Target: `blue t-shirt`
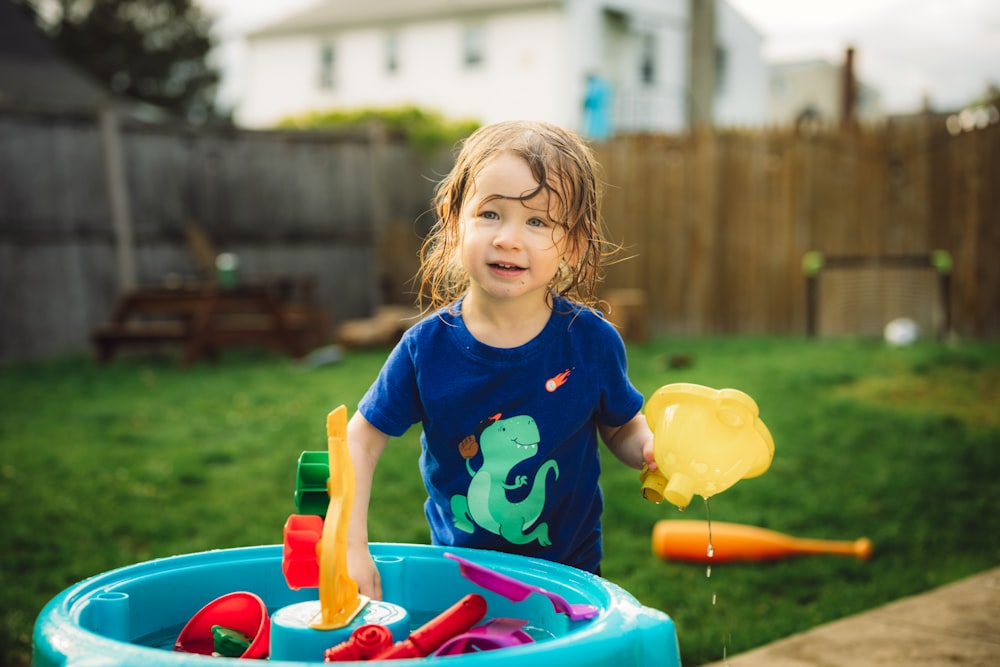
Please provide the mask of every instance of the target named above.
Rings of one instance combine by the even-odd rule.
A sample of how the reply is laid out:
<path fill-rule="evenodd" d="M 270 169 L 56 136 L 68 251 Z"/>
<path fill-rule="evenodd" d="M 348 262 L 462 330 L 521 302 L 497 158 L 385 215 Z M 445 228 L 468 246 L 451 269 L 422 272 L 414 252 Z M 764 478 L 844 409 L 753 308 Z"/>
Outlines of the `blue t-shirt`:
<path fill-rule="evenodd" d="M 428 495 L 425 511 L 434 544 L 490 549 L 545 558 L 594 572 L 600 565 L 603 498 L 599 485 L 600 463 L 597 425 L 622 426 L 640 411 L 644 398 L 628 380 L 624 343 L 612 325 L 594 312 L 557 297 L 549 321 L 541 333 L 523 346 L 507 349 L 491 347 L 473 338 L 460 316 L 446 309 L 427 317 L 406 332 L 357 408 L 374 427 L 391 436 L 401 436 L 413 423 L 422 422 L 420 468 Z"/>

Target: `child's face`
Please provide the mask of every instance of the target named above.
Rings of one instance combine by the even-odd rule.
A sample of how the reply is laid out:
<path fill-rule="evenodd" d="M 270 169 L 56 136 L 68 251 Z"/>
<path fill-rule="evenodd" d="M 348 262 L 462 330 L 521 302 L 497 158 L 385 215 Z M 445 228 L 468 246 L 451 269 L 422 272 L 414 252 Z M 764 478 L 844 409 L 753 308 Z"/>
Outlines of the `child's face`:
<path fill-rule="evenodd" d="M 567 242 L 565 228 L 553 220 L 549 212 L 549 194 L 544 190 L 525 201 L 515 199 L 536 190 L 539 184 L 532 174 L 527 162 L 512 153 L 501 153 L 483 166 L 474 178 L 461 210 L 461 261 L 470 278 L 473 291 L 497 299 L 539 296 L 539 303 L 544 303 L 544 298 L 566 252 Z"/>

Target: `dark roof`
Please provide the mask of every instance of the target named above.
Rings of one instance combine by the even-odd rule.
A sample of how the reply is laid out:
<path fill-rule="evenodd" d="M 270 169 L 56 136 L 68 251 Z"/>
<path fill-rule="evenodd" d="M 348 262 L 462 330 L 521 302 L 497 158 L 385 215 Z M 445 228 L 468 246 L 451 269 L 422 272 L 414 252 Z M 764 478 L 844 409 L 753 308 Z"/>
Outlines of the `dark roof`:
<path fill-rule="evenodd" d="M 33 112 L 75 112 L 94 113 L 102 104 L 110 104 L 114 109 L 140 121 L 155 122 L 171 119 L 170 113 L 156 106 L 114 94 L 96 80 L 57 53 L 47 39 L 10 0 L 0 0 L 0 109 L 10 109 Z"/>
<path fill-rule="evenodd" d="M 23 14 L 8 0 L 0 0 L 0 59 L 14 58 L 25 60 L 55 60 L 46 40 L 25 18 Z"/>
<path fill-rule="evenodd" d="M 109 93 L 98 83 L 62 59 L 55 53 L 47 40 L 23 13 L 8 0 L 0 0 L 0 106 L 9 108 L 74 110 L 95 109 L 101 99 L 109 97 Z"/>
<path fill-rule="evenodd" d="M 252 33 L 254 35 L 264 35 L 306 31 L 329 27 L 340 27 L 376 23 L 403 22 L 447 16 L 467 16 L 519 9 L 542 7 L 561 7 L 565 0 L 352 0 L 324 0 L 301 12 L 279 20 Z"/>

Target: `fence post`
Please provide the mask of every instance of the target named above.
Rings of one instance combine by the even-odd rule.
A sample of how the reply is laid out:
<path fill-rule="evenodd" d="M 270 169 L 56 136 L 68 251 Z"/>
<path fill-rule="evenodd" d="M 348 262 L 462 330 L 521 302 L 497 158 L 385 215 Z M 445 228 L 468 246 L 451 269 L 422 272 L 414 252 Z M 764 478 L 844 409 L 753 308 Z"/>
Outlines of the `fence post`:
<path fill-rule="evenodd" d="M 939 289 L 943 312 L 943 326 L 938 338 L 945 340 L 952 332 L 951 299 L 951 274 L 953 266 L 953 262 L 951 254 L 947 250 L 937 249 L 930 254 L 930 264 L 937 270 L 939 279 Z"/>
<path fill-rule="evenodd" d="M 137 282 L 134 255 L 132 224 L 129 199 L 118 120 L 110 102 L 105 98 L 100 104 L 98 113 L 111 218 L 115 239 L 115 249 L 117 272 L 120 289 L 125 290 L 135 287 Z"/>
<path fill-rule="evenodd" d="M 802 258 L 802 269 L 806 279 L 806 306 L 807 336 L 816 337 L 818 330 L 817 318 L 818 304 L 818 274 L 825 262 L 825 258 L 822 252 L 816 251 L 809 251 Z"/>

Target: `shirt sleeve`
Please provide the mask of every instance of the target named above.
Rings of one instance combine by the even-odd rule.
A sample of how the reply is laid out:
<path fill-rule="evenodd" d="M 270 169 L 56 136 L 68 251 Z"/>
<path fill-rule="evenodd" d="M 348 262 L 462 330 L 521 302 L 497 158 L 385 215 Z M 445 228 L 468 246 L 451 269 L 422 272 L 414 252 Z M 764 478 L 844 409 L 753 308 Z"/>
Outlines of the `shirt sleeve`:
<path fill-rule="evenodd" d="M 398 437 L 404 433 L 415 423 L 422 420 L 422 409 L 417 389 L 416 372 L 412 351 L 414 339 L 410 336 L 411 328 L 390 354 L 375 380 L 359 403 L 358 410 L 375 428 L 392 437 Z"/>
<path fill-rule="evenodd" d="M 633 418 L 642 408 L 645 399 L 632 383 L 628 375 L 626 348 L 620 334 L 608 323 L 602 320 L 600 329 L 604 331 L 601 347 L 604 351 L 602 368 L 603 376 L 600 411 L 596 418 L 599 424 L 616 427 L 623 425 Z"/>

